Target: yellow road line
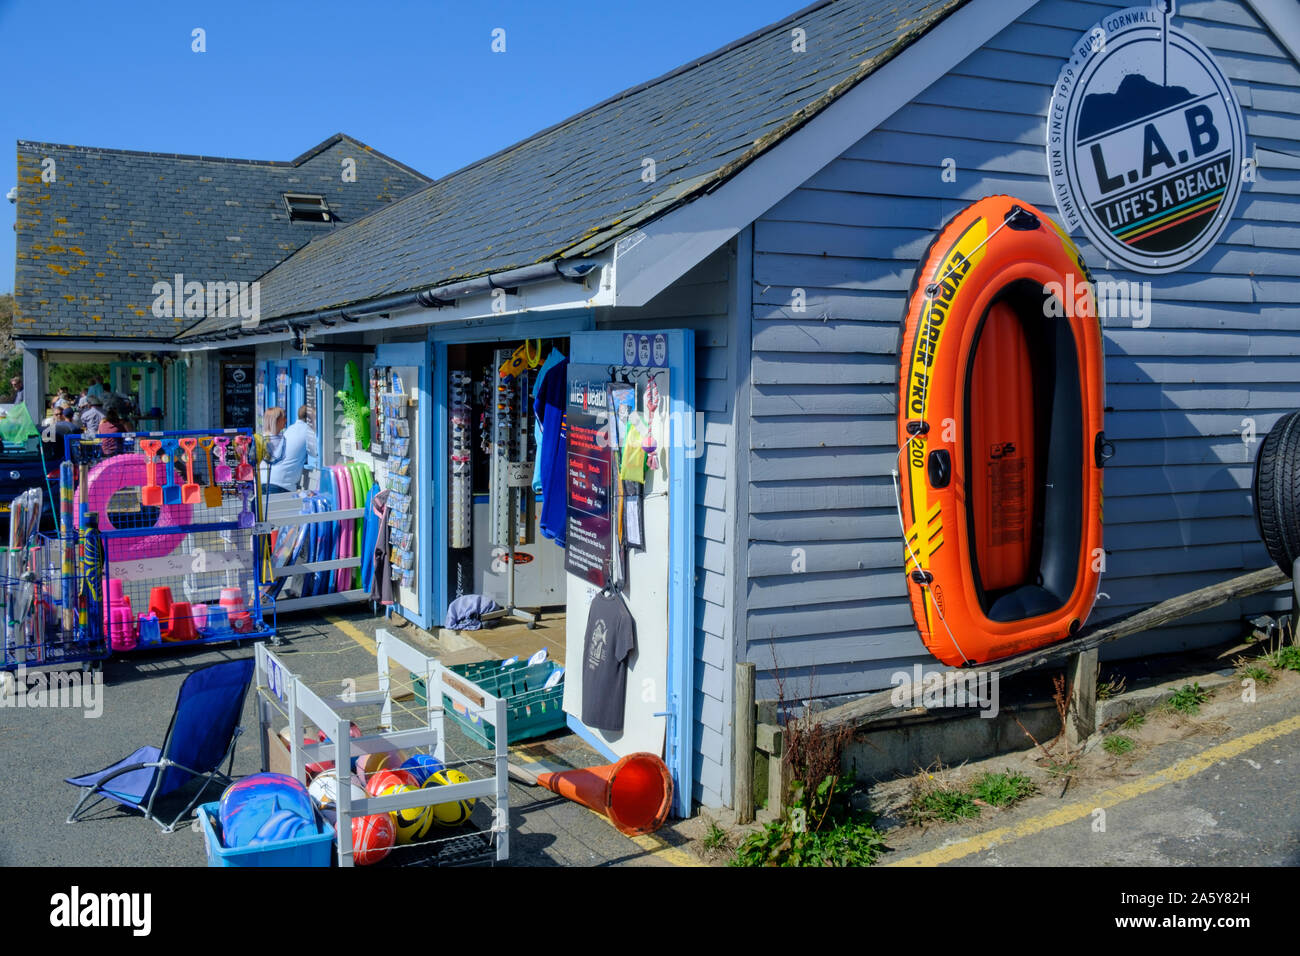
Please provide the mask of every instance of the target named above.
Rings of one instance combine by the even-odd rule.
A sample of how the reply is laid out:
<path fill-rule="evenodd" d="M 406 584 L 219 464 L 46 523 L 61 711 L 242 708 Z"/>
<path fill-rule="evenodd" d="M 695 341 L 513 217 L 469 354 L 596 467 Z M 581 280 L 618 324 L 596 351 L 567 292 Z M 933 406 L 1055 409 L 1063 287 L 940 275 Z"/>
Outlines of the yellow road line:
<path fill-rule="evenodd" d="M 673 865 L 683 867 L 703 867 L 704 863 L 685 851 L 649 834 L 627 836 L 633 842 L 649 854 L 657 857 Z M 528 763 L 539 764 L 539 760 L 521 751 L 512 751 L 510 756 Z M 603 815 L 584 807 L 589 812 L 608 823 L 608 819 Z"/>
<path fill-rule="evenodd" d="M 373 655 L 377 655 L 377 646 L 376 642 L 351 623 L 336 616 L 326 616 L 325 620 L 334 626 L 353 641 Z"/>
<path fill-rule="evenodd" d="M 1271 740 L 1300 730 L 1300 715 L 1211 747 L 1150 775 L 1103 792 L 1094 798 L 1069 804 L 1051 812 L 965 839 L 949 845 L 891 862 L 889 866 L 934 866 L 950 862 L 990 848 L 1005 840 L 1016 840 L 1087 817 L 1099 808 L 1106 808 L 1155 791 L 1169 784 L 1187 779 L 1209 768 L 1220 761 L 1235 757 Z"/>

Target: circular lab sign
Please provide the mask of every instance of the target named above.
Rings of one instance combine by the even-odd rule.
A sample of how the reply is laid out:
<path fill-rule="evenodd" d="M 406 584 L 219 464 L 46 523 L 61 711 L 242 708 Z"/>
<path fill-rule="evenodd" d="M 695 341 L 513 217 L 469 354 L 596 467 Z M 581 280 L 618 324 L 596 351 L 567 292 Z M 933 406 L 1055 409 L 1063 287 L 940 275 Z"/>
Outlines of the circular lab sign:
<path fill-rule="evenodd" d="M 1054 86 L 1047 121 L 1047 161 L 1057 209 L 1069 232 L 1083 231 L 1107 256 L 1133 271 L 1157 274 L 1181 270 L 1203 255 L 1223 234 L 1240 193 L 1245 152 L 1245 129 L 1241 111 L 1227 78 L 1205 46 L 1170 25 L 1171 1 L 1147 7 L 1132 7 L 1107 15 L 1082 37 Z"/>

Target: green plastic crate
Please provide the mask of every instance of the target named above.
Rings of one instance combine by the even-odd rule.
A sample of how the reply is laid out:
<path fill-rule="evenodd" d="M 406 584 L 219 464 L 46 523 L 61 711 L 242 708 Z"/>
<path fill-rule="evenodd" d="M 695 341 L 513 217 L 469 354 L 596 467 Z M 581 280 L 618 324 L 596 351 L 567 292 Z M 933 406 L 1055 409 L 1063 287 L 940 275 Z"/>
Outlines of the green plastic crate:
<path fill-rule="evenodd" d="M 526 661 L 519 661 L 503 669 L 502 659 L 449 666 L 448 670 L 471 681 L 488 693 L 505 699 L 508 706 L 508 744 L 542 736 L 566 725 L 566 716 L 562 709 L 564 678 L 549 688 L 544 687 L 546 680 L 562 666 L 553 660 L 529 666 Z M 471 717 L 448 696 L 444 695 L 443 702 L 447 714 L 459 724 L 468 736 L 488 748 L 495 748 L 495 728 L 479 719 Z M 426 690 L 423 677 L 412 674 L 417 702 L 422 705 L 426 702 Z"/>

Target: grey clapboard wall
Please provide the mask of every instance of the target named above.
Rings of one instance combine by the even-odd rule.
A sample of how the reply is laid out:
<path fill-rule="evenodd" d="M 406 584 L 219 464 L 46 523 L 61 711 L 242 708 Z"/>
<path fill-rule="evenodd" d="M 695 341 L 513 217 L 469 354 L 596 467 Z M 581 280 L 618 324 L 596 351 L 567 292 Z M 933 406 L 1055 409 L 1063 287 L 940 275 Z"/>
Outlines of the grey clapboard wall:
<path fill-rule="evenodd" d="M 636 309 L 596 310 L 597 329 L 693 329 L 695 341 L 697 429 L 694 464 L 696 481 L 695 554 L 695 655 L 694 800 L 709 807 L 731 804 L 731 687 L 732 655 L 730 537 L 735 524 L 733 492 L 731 488 L 736 387 L 729 353 L 734 247 L 731 243 L 708 257 L 644 306 Z"/>
<path fill-rule="evenodd" d="M 759 697 L 828 696 L 889 686 L 889 674 L 917 663 L 937 667 L 915 633 L 906 598 L 893 486 L 896 364 L 900 317 L 914 268 L 935 230 L 969 202 L 993 193 L 1012 193 L 1055 215 L 1044 156 L 1044 122 L 1053 84 L 1075 41 L 1105 14 L 1129 4 L 1044 0 L 766 213 L 754 226 L 752 376 L 748 442 L 747 630 L 737 651 L 760 668 Z M 1300 289 L 1300 171 L 1263 162 L 1256 182 L 1245 187 L 1228 230 L 1218 244 L 1188 270 L 1168 277 L 1112 271 L 1090 242 L 1080 246 L 1097 279 L 1151 280 L 1154 301 L 1149 329 L 1114 319 L 1106 327 L 1108 430 L 1118 452 L 1105 477 L 1106 567 L 1094 620 L 1119 614 L 1268 563 L 1251 517 L 1250 480 L 1256 444 L 1242 440 L 1251 423 L 1261 438 L 1283 412 L 1300 407 L 1300 341 L 1293 308 Z M 1248 146 L 1300 155 L 1300 68 L 1246 6 L 1235 0 L 1180 2 L 1176 23 L 1210 48 L 1232 81 L 1246 116 Z M 1278 602 L 1265 595 L 1114 646 L 1113 654 L 1127 656 L 1172 650 L 1228 637 L 1244 612 Z M 947 157 L 956 162 L 956 182 L 940 178 Z M 806 294 L 805 311 L 797 311 L 796 288 Z"/>

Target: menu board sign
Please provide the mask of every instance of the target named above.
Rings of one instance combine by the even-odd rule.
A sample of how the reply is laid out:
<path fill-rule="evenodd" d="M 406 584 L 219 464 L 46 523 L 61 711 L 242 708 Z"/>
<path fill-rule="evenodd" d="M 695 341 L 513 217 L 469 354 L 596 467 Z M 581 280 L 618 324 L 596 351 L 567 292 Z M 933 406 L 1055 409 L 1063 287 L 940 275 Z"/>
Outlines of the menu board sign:
<path fill-rule="evenodd" d="M 222 363 L 221 427 L 249 427 L 254 425 L 255 419 L 254 369 L 251 363 Z"/>
<path fill-rule="evenodd" d="M 584 374 L 599 372 L 597 367 L 571 366 L 566 414 L 567 448 L 567 507 L 565 555 L 565 569 L 602 589 L 608 584 L 611 571 L 613 529 L 610 491 L 614 473 L 614 451 L 608 439 L 607 391 L 603 380 L 583 380 Z"/>

